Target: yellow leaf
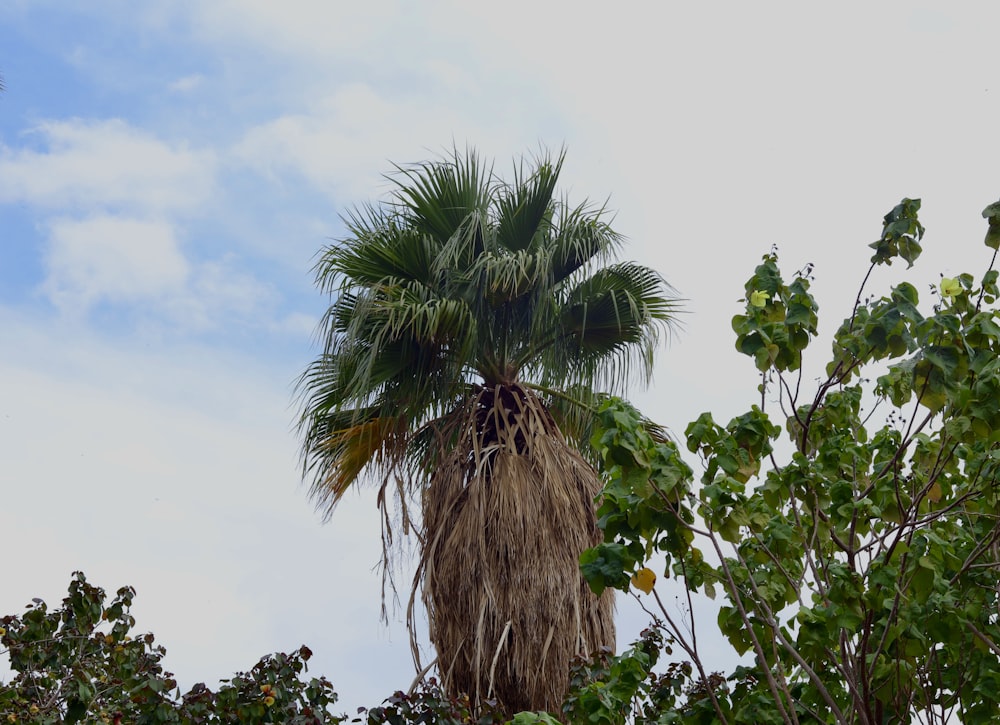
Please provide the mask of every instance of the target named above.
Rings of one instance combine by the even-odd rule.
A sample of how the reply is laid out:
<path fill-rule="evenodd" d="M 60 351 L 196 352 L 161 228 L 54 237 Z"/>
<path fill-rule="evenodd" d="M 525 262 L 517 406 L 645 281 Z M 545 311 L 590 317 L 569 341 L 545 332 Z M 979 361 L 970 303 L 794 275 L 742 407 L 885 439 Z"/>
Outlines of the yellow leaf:
<path fill-rule="evenodd" d="M 750 305 L 759 308 L 765 307 L 770 296 L 767 292 L 756 290 L 750 293 L 749 301 Z"/>
<path fill-rule="evenodd" d="M 939 482 L 935 482 L 930 488 L 927 493 L 927 497 L 931 502 L 936 503 L 940 501 L 942 496 L 942 490 L 941 486 Z"/>
<path fill-rule="evenodd" d="M 644 567 L 634 574 L 631 579 L 633 585 L 648 595 L 652 591 L 656 578 L 655 573 L 648 568 Z"/>
<path fill-rule="evenodd" d="M 940 284 L 940 289 L 942 297 L 951 298 L 958 296 L 962 291 L 961 283 L 957 279 L 951 278 L 942 278 Z"/>

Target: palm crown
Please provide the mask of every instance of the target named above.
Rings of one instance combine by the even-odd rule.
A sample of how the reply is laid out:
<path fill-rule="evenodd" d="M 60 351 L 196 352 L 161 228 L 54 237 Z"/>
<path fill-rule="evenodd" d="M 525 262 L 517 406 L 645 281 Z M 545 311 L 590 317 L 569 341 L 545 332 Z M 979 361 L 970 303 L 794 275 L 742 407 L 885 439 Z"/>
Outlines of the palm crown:
<path fill-rule="evenodd" d="M 380 472 L 427 473 L 444 418 L 478 389 L 517 383 L 540 392 L 562 425 L 576 431 L 584 425 L 586 405 L 598 389 L 616 393 L 636 366 L 648 376 L 654 347 L 662 327 L 673 319 L 677 304 L 659 273 L 635 263 L 612 261 L 622 240 L 606 223 L 604 208 L 568 204 L 554 193 L 565 155 L 539 159 L 532 169 L 516 165 L 513 182 L 504 182 L 471 151 L 436 162 L 398 168 L 389 200 L 356 208 L 345 220 L 349 236 L 323 250 L 316 268 L 318 285 L 336 298 L 322 321 L 323 352 L 299 380 L 303 397 L 304 466 L 316 500 L 328 513 L 368 465 Z"/>

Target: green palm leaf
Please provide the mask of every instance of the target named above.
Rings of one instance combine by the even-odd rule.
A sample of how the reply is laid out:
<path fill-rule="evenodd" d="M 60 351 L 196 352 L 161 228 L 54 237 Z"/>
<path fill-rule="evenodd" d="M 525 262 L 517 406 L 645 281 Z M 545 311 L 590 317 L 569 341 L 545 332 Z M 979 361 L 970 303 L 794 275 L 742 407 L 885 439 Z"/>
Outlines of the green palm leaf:
<path fill-rule="evenodd" d="M 678 300 L 658 272 L 631 262 L 611 263 L 622 239 L 607 225 L 605 208 L 584 203 L 573 206 L 555 193 L 565 154 L 515 165 L 513 182 L 503 182 L 472 150 L 445 159 L 397 168 L 390 197 L 382 203 L 361 206 L 345 215 L 347 237 L 323 250 L 315 269 L 318 286 L 335 297 L 320 325 L 323 354 L 298 381 L 302 400 L 303 464 L 318 503 L 324 507 L 343 493 L 340 483 L 328 493 L 318 484 L 327 468 L 354 472 L 356 481 L 364 478 L 364 469 L 338 465 L 347 448 L 324 445 L 319 431 L 342 431 L 369 424 L 372 416 L 405 420 L 410 435 L 372 437 L 381 446 L 366 458 L 376 481 L 386 473 L 375 463 L 408 461 L 412 470 L 420 470 L 427 451 L 415 442 L 416 433 L 455 406 L 463 390 L 478 379 L 487 386 L 518 381 L 620 394 L 635 370 L 648 379 L 655 347 L 678 313 Z M 323 416 L 337 416 L 340 423 L 333 429 L 320 423 Z M 586 440 L 572 436 L 574 443 L 586 448 Z"/>
<path fill-rule="evenodd" d="M 553 196 L 565 156 L 562 151 L 554 162 L 541 160 L 532 171 L 526 171 L 524 159 L 514 168 L 514 183 L 501 186 L 495 204 L 497 218 L 496 227 L 496 243 L 506 249 L 515 252 L 537 247 L 546 234 L 553 211 Z"/>
<path fill-rule="evenodd" d="M 388 205 L 413 229 L 445 246 L 457 234 L 467 235 L 481 243 L 484 220 L 493 193 L 492 172 L 482 167 L 475 152 L 471 150 L 463 157 L 456 150 L 451 158 L 446 161 L 422 163 L 407 167 L 397 166 L 398 176 L 389 178 L 397 187 L 392 202 Z"/>

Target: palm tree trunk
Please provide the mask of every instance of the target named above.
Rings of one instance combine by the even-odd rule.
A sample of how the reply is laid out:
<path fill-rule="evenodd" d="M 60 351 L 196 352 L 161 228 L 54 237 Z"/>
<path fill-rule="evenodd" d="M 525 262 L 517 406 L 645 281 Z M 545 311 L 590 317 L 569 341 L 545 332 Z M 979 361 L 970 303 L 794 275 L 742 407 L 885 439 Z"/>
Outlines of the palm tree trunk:
<path fill-rule="evenodd" d="M 430 637 L 438 652 L 438 667 L 447 692 L 467 694 L 474 704 L 494 699 L 509 715 L 521 710 L 559 710 L 567 690 L 571 659 L 615 646 L 612 590 L 597 598 L 580 575 L 579 554 L 602 539 L 594 517 L 594 500 L 601 488 L 597 474 L 563 438 L 543 405 L 531 392 L 515 384 L 483 390 L 464 414 L 452 418 L 457 427 L 444 436 L 453 442 L 432 478 L 423 502 L 425 543 L 423 559 L 423 595 L 429 616 Z"/>

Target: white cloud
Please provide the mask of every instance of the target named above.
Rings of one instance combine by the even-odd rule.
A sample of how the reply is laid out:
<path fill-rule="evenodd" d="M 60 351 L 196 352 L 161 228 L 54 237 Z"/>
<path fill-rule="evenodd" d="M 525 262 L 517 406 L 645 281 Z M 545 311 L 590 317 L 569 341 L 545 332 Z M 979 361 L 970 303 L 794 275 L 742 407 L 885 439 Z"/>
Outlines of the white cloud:
<path fill-rule="evenodd" d="M 235 320 L 260 322 L 269 317 L 269 311 L 279 297 L 273 288 L 260 282 L 253 276 L 241 270 L 235 257 L 230 255 L 221 259 L 202 262 L 194 268 L 187 287 L 171 299 L 165 300 L 163 306 L 174 321 L 191 331 L 204 331 L 213 329 L 227 321 Z"/>
<path fill-rule="evenodd" d="M 76 119 L 63 121 L 46 121 L 32 130 L 31 136 L 41 139 L 42 149 L 0 147 L 0 202 L 21 202 L 48 208 L 92 208 L 96 206 L 119 206 L 157 211 L 190 209 L 205 203 L 213 191 L 215 160 L 211 152 L 190 150 L 183 145 L 171 145 L 144 131 L 136 129 L 121 120 L 86 121 Z"/>
<path fill-rule="evenodd" d="M 314 58 L 356 55 L 360 52 L 370 52 L 373 46 L 388 54 L 401 45 L 401 38 L 391 31 L 408 20 L 416 20 L 426 9 L 408 11 L 404 5 L 395 3 L 331 3 L 312 0 L 292 0 L 279 4 L 262 0 L 223 0 L 211 3 L 198 2 L 189 5 L 193 27 L 207 42 L 216 43 L 222 40 Z M 379 39 L 392 40 L 381 45 Z"/>
<path fill-rule="evenodd" d="M 166 222 L 124 218 L 102 215 L 79 220 L 57 219 L 50 226 L 50 244 L 46 262 L 48 275 L 43 287 L 52 302 L 63 311 L 84 310 L 98 301 L 131 302 L 176 294 L 183 287 L 190 272 L 189 265 L 180 251 L 172 227 Z"/>
<path fill-rule="evenodd" d="M 126 306 L 143 321 L 169 325 L 189 333 L 206 332 L 233 320 L 274 325 L 271 311 L 279 298 L 275 290 L 241 269 L 237 256 L 230 254 L 218 259 L 196 260 L 185 257 L 173 226 L 167 221 L 98 215 L 81 219 L 59 218 L 50 223 L 48 251 L 45 258 L 46 278 L 41 288 L 52 304 L 65 314 L 75 318 L 85 314 L 95 305 L 103 302 Z"/>
<path fill-rule="evenodd" d="M 277 321 L 272 329 L 285 334 L 303 338 L 307 338 L 312 336 L 316 330 L 318 321 L 315 316 L 302 313 L 292 313 Z"/>
<path fill-rule="evenodd" d="M 152 132 L 136 129 L 122 120 L 101 121 L 49 121 L 34 128 L 25 139 L 41 138 L 41 147 L 0 148 L 0 202 L 21 202 L 37 207 L 46 219 L 38 225 L 48 233 L 41 291 L 60 310 L 80 319 L 98 302 L 126 306 L 136 320 L 189 332 L 204 332 L 236 319 L 246 322 L 258 315 L 266 325 L 278 294 L 242 267 L 234 253 L 207 258 L 205 246 L 181 246 L 178 218 L 185 218 L 185 230 L 215 193 L 216 153 L 165 142 Z M 213 210 L 221 225 L 226 223 L 226 209 Z M 198 80 L 189 75 L 180 85 L 191 88 Z"/>
<path fill-rule="evenodd" d="M 178 78 L 169 84 L 168 89 L 175 92 L 182 93 L 188 92 L 196 89 L 203 83 L 204 79 L 203 75 L 197 73 Z"/>
<path fill-rule="evenodd" d="M 277 178 L 290 172 L 300 174 L 325 193 L 341 197 L 339 202 L 371 198 L 372 190 L 388 186 L 381 175 L 393 170 L 390 162 L 405 163 L 436 156 L 450 148 L 453 143 L 461 147 L 471 142 L 488 156 L 501 149 L 518 148 L 528 135 L 522 125 L 507 118 L 508 125 L 476 119 L 477 111 L 455 103 L 442 104 L 432 97 L 383 93 L 365 83 L 351 83 L 315 104 L 307 112 L 285 115 L 249 130 L 234 149 L 234 156 L 261 174 Z"/>

